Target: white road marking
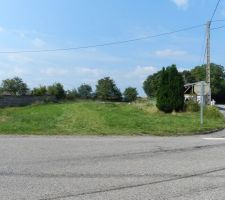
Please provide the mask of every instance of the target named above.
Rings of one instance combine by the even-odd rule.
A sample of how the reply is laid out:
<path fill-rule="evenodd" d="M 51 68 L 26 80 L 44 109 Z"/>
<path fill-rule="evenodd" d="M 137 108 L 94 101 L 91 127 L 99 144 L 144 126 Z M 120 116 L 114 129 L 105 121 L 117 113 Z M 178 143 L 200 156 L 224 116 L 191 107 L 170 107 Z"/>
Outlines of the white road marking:
<path fill-rule="evenodd" d="M 205 140 L 225 140 L 225 138 L 202 138 Z"/>

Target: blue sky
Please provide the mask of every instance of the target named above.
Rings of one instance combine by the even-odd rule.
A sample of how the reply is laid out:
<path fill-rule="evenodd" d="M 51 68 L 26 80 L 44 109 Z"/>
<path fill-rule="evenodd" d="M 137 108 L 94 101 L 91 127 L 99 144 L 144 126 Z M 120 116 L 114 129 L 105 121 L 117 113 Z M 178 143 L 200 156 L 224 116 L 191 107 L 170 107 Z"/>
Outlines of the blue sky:
<path fill-rule="evenodd" d="M 73 47 L 89 45 L 124 40 L 167 32 L 182 28 L 205 23 L 211 16 L 218 0 L 118 0 L 6 0 L 0 0 L 0 14 L 0 51 L 29 50 L 36 50 Z M 201 57 L 203 41 L 205 36 L 205 27 L 168 36 L 159 37 L 127 44 L 86 49 L 74 51 L 45 53 L 0 54 L 0 80 L 17 76 L 21 77 L 31 88 L 41 85 L 47 85 L 57 82 L 63 83 L 66 89 L 72 89 L 83 83 L 91 84 L 94 88 L 98 79 L 107 76 L 111 76 L 122 91 L 129 86 L 137 87 L 140 95 L 144 95 L 142 88 L 142 82 L 149 75 L 168 65 L 177 64 L 179 70 L 188 69 L 197 65 L 202 64 Z M 212 62 L 225 65 L 224 48 L 225 44 L 224 29 L 212 31 Z M 225 19 L 225 0 L 222 0 L 214 19 Z M 225 22 L 215 22 L 212 27 L 224 26 Z"/>

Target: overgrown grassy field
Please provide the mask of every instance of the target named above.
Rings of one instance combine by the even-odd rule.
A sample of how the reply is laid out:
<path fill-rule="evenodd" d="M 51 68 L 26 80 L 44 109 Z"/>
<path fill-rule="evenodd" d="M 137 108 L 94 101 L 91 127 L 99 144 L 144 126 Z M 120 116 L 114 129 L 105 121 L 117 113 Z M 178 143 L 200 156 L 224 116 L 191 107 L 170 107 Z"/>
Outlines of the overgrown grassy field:
<path fill-rule="evenodd" d="M 35 105 L 17 108 L 8 108 L 0 109 L 0 134 L 16 134 L 59 135 L 139 135 L 143 134 L 152 135 L 189 135 L 195 132 L 200 132 L 217 128 L 221 128 L 225 127 L 224 119 L 220 114 L 209 111 L 206 113 L 204 126 L 200 126 L 199 113 L 183 113 L 165 114 L 158 111 L 153 105 L 143 104 L 123 104 L 92 102 L 77 102 L 73 103 L 50 104 L 40 105 Z"/>

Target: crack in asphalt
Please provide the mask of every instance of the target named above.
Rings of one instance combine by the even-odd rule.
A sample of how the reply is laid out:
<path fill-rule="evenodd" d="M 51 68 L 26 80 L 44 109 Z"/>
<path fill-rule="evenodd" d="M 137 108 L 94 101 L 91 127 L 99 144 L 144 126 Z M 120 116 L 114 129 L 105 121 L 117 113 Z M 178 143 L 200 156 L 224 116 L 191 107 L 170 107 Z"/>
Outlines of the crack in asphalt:
<path fill-rule="evenodd" d="M 170 196 L 169 199 L 171 199 L 183 197 L 191 195 L 198 193 L 204 192 L 206 191 L 210 191 L 218 189 L 223 188 L 225 187 L 225 184 L 222 184 L 218 185 L 217 186 L 215 185 L 207 186 L 203 188 L 199 189 L 193 189 L 187 192 L 177 195 Z"/>
<path fill-rule="evenodd" d="M 167 179 L 150 182 L 143 183 L 132 185 L 127 185 L 115 187 L 112 187 L 107 189 L 103 189 L 92 191 L 84 192 L 75 194 L 69 193 L 51 197 L 47 197 L 39 199 L 40 200 L 55 200 L 65 198 L 77 197 L 81 196 L 97 194 L 102 193 L 116 191 L 127 189 L 136 188 L 145 186 L 152 185 L 169 182 L 182 180 L 183 179 L 193 178 L 196 177 L 201 176 L 212 173 L 224 171 L 225 170 L 225 166 L 221 168 L 215 169 L 192 174 L 186 175 L 181 175 L 177 177 L 169 178 Z"/>
<path fill-rule="evenodd" d="M 180 175 L 174 174 L 169 174 L 164 173 L 158 174 L 100 174 L 92 173 L 94 174 L 76 173 L 59 174 L 45 173 L 25 173 L 7 172 L 0 172 L 0 176 L 5 177 L 22 177 L 41 178 L 138 178 L 149 177 L 153 178 L 166 177 L 164 176 L 171 177 L 177 177 Z"/>
<path fill-rule="evenodd" d="M 113 154 L 94 156 L 83 156 L 71 158 L 72 157 L 66 158 L 67 157 L 56 159 L 52 159 L 40 161 L 30 162 L 22 162 L 24 163 L 18 162 L 20 163 L 15 162 L 9 163 L 15 165 L 21 164 L 26 165 L 30 165 L 35 164 L 35 165 L 39 164 L 59 162 L 77 162 L 73 165 L 81 165 L 89 163 L 94 161 L 97 162 L 103 160 L 109 160 L 113 159 L 113 160 L 117 159 L 131 160 L 139 158 L 152 157 L 160 155 L 158 154 L 171 153 L 179 153 L 191 151 L 198 151 L 198 150 L 214 148 L 219 147 L 225 147 L 225 143 L 220 143 L 222 144 L 205 145 L 201 145 L 184 148 L 168 149 L 164 149 L 160 147 L 157 147 L 160 149 L 155 150 L 140 152 L 136 152 L 117 154 Z M 5 166 L 6 164 L 2 165 L 0 166 Z"/>

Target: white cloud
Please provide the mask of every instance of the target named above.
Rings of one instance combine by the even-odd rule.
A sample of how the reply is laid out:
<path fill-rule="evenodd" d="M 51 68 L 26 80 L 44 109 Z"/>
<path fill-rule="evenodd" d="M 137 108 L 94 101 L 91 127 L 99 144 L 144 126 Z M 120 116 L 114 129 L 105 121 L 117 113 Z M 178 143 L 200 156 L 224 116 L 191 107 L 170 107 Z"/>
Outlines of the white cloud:
<path fill-rule="evenodd" d="M 0 26 L 0 33 L 4 31 L 4 28 Z"/>
<path fill-rule="evenodd" d="M 45 75 L 50 77 L 61 76 L 68 74 L 68 71 L 64 69 L 54 68 L 48 68 L 40 70 L 41 74 Z"/>
<path fill-rule="evenodd" d="M 73 53 L 73 59 L 84 60 L 84 59 L 86 60 L 100 62 L 109 62 L 111 63 L 124 61 L 124 58 L 119 57 L 111 55 L 101 51 L 94 48 L 90 48 L 92 49 L 87 49 L 82 51 Z"/>
<path fill-rule="evenodd" d="M 183 8 L 184 9 L 188 7 L 189 1 L 190 0 L 170 0 L 174 3 L 175 3 L 178 8 Z"/>
<path fill-rule="evenodd" d="M 131 78 L 142 79 L 158 71 L 158 68 L 152 66 L 140 67 L 142 66 L 137 66 L 134 70 L 130 71 L 126 76 L 126 77 Z"/>
<path fill-rule="evenodd" d="M 16 67 L 12 70 L 11 74 L 13 75 L 13 74 L 17 76 L 21 76 L 21 77 L 29 74 L 29 71 L 27 69 L 20 67 Z"/>
<path fill-rule="evenodd" d="M 57 67 L 48 67 L 50 68 L 42 69 L 40 70 L 41 74 L 45 75 L 49 77 L 64 76 L 69 77 L 73 76 L 72 77 L 80 78 L 85 77 L 99 77 L 101 74 L 101 70 L 96 68 L 82 67 L 76 67 L 70 68 L 72 67 L 67 67 L 63 69 L 61 69 Z"/>
<path fill-rule="evenodd" d="M 20 77 L 24 77 L 25 76 L 30 75 L 30 71 L 25 67 L 14 66 L 14 68 L 13 66 L 10 70 L 6 70 L 8 69 L 6 68 L 1 69 L 0 74 L 2 79 L 11 78 L 16 76 Z"/>
<path fill-rule="evenodd" d="M 21 64 L 27 64 L 32 62 L 32 59 L 31 58 L 26 56 L 22 54 L 9 54 L 8 56 L 8 60 L 14 62 L 12 63 Z"/>
<path fill-rule="evenodd" d="M 17 30 L 12 30 L 12 32 L 21 38 L 25 39 L 27 34 L 27 32 L 22 30 L 19 30 L 15 29 Z"/>
<path fill-rule="evenodd" d="M 43 40 L 39 38 L 34 38 L 36 39 L 32 40 L 32 43 L 35 47 L 40 48 L 45 46 L 45 42 Z"/>
<path fill-rule="evenodd" d="M 100 69 L 94 68 L 82 67 L 77 68 L 75 69 L 76 73 L 82 75 L 80 74 L 85 75 L 100 76 L 102 71 Z"/>
<path fill-rule="evenodd" d="M 144 76 L 152 74 L 158 71 L 159 70 L 155 67 L 150 66 L 144 67 L 137 66 L 135 70 L 134 69 L 134 74 L 140 76 Z"/>
<path fill-rule="evenodd" d="M 173 58 L 181 56 L 185 56 L 189 54 L 185 51 L 179 50 L 166 49 L 164 50 L 159 50 L 154 53 L 155 56 L 162 57 L 168 57 Z"/>

